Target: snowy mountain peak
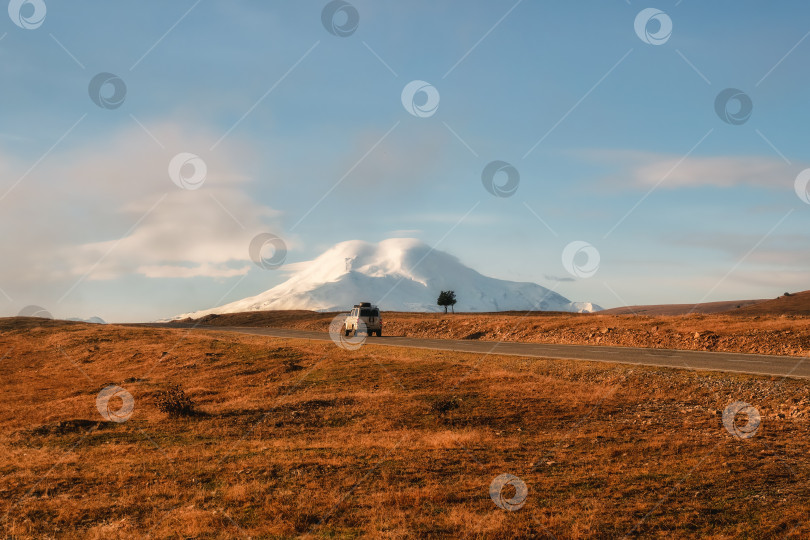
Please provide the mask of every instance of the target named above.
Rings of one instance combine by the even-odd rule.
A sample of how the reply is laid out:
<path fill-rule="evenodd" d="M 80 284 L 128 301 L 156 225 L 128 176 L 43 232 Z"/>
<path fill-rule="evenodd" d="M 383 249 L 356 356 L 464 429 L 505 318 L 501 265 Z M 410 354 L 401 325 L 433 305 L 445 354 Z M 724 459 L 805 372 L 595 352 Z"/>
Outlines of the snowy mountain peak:
<path fill-rule="evenodd" d="M 336 281 L 350 272 L 356 272 L 370 277 L 379 278 L 394 275 L 419 281 L 426 285 L 423 274 L 419 272 L 419 259 L 426 256 L 432 250 L 428 245 L 416 239 L 408 238 L 393 238 L 374 244 L 357 240 L 340 242 L 312 261 L 304 264 L 304 268 L 293 276 L 288 283 L 309 282 L 326 283 Z"/>
<path fill-rule="evenodd" d="M 432 248 L 420 240 L 409 238 L 391 238 L 375 244 L 357 240 L 340 242 L 310 262 L 294 264 L 295 273 L 285 282 L 263 293 L 216 308 L 178 316 L 196 318 L 210 314 L 268 310 L 303 309 L 322 311 L 346 310 L 359 301 L 370 301 L 389 311 L 439 311 L 436 301 L 440 290 L 455 290 L 458 300 L 456 311 L 480 311 L 530 310 L 588 312 L 602 309 L 590 303 L 573 302 L 535 283 L 513 282 L 487 277 L 464 265 L 454 256 Z"/>

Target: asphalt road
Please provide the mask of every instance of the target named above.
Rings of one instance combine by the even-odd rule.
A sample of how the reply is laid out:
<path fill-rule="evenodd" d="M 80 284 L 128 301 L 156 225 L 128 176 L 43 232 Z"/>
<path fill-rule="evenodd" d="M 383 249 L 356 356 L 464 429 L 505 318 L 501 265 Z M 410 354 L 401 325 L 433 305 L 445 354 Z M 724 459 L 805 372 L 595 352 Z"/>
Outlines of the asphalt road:
<path fill-rule="evenodd" d="M 367 338 L 365 344 L 387 346 L 464 352 L 478 354 L 492 354 L 559 359 L 569 359 L 665 367 L 685 369 L 743 373 L 783 377 L 810 378 L 810 358 L 733 353 L 601 346 L 481 341 L 473 340 L 450 340 L 384 336 Z M 270 328 L 198 326 L 190 324 L 171 323 L 157 326 L 165 326 L 178 328 L 192 328 L 196 331 L 223 331 L 283 338 L 325 341 L 332 341 L 328 333 L 292 329 Z"/>

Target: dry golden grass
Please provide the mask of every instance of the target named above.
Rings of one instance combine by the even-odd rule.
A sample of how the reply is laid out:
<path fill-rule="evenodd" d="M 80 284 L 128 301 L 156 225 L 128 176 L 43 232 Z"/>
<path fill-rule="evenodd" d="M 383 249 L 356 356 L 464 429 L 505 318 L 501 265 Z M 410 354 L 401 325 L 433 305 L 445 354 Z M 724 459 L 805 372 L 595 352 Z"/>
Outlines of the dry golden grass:
<path fill-rule="evenodd" d="M 810 394 L 804 381 L 555 360 L 530 359 L 380 347 L 370 343 L 351 353 L 329 343 L 185 330 L 121 327 L 6 319 L 0 323 L 0 530 L 9 538 L 227 537 L 280 538 L 307 537 L 459 538 L 603 537 L 808 537 L 810 503 Z M 755 438 L 735 440 L 723 427 L 717 412 L 738 399 L 756 405 L 764 420 Z M 96 409 L 96 394 L 109 383 L 120 385 L 135 397 L 134 415 L 124 423 L 105 422 Z M 491 481 L 502 472 L 523 478 L 529 490 L 525 506 L 515 513 L 499 509 L 487 495 Z M 196 415 L 171 418 L 158 410 L 154 397 L 171 384 L 180 384 L 196 404 Z"/>

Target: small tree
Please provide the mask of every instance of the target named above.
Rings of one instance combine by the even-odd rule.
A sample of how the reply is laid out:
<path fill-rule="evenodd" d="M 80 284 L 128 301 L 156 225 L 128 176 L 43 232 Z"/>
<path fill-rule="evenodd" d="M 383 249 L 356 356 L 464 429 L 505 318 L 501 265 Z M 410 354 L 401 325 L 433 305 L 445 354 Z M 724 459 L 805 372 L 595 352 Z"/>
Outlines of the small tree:
<path fill-rule="evenodd" d="M 444 312 L 447 313 L 447 307 L 450 306 L 454 313 L 454 306 L 457 302 L 456 296 L 454 291 L 441 291 L 439 296 L 437 300 L 437 305 L 444 307 Z"/>

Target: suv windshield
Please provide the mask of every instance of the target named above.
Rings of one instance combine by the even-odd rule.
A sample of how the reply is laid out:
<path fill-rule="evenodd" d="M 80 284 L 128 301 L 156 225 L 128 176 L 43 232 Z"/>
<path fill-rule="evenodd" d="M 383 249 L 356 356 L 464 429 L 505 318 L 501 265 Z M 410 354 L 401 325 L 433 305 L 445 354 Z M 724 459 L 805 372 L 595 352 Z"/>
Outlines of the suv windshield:
<path fill-rule="evenodd" d="M 364 308 L 360 310 L 360 316 L 363 317 L 368 317 L 375 316 L 377 315 L 376 310 L 368 309 L 369 308 Z"/>

